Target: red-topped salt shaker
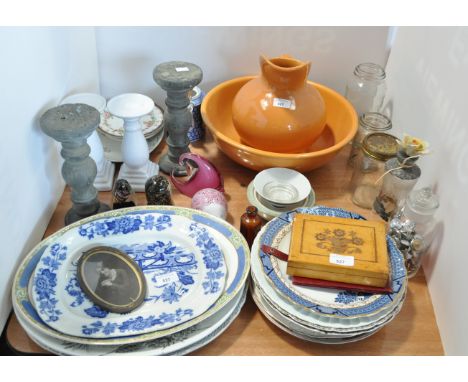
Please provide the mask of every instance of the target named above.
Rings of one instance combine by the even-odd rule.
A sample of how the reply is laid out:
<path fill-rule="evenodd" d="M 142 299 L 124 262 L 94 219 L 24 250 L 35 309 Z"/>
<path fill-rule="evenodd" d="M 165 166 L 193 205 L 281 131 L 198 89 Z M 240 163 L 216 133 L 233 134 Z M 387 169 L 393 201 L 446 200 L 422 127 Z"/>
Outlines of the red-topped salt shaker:
<path fill-rule="evenodd" d="M 250 249 L 252 245 L 255 238 L 259 232 L 263 224 L 263 220 L 261 218 L 257 213 L 258 211 L 256 207 L 252 206 L 248 206 L 245 213 L 241 216 L 240 227 L 240 231 L 243 235 L 247 242 Z"/>

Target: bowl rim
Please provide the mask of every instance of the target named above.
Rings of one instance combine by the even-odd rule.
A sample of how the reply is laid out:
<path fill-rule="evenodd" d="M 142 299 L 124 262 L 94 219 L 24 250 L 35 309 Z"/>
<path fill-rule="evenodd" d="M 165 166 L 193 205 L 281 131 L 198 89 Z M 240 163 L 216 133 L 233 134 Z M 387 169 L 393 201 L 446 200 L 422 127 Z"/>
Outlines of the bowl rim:
<path fill-rule="evenodd" d="M 310 182 L 302 173 L 296 170 L 282 167 L 271 167 L 258 172 L 253 181 L 254 183 L 255 191 L 264 199 L 269 203 L 273 204 L 274 203 L 286 206 L 293 205 L 302 201 L 306 199 L 310 193 L 312 189 Z M 263 188 L 266 185 L 265 180 L 269 180 L 274 179 L 280 182 L 280 178 L 275 178 L 278 174 L 282 172 L 288 173 L 295 176 L 296 181 L 293 185 L 297 191 L 298 195 L 294 200 L 286 203 L 277 201 L 269 198 L 265 195 L 264 190 L 257 186 L 263 185 Z M 298 184 L 302 187 L 297 186 Z"/>
<path fill-rule="evenodd" d="M 306 81 L 314 86 L 321 92 L 323 91 L 331 93 L 342 101 L 348 110 L 352 111 L 352 127 L 346 136 L 332 146 L 321 150 L 304 153 L 279 153 L 261 150 L 239 143 L 225 135 L 214 129 L 212 121 L 209 117 L 206 110 L 208 104 L 215 93 L 220 89 L 228 86 L 234 83 L 251 80 L 259 76 L 241 76 L 221 83 L 214 87 L 206 94 L 201 106 L 201 114 L 206 126 L 215 137 L 223 141 L 228 143 L 232 146 L 245 151 L 265 157 L 289 159 L 322 157 L 321 156 L 334 153 L 342 148 L 351 141 L 358 129 L 358 119 L 357 114 L 354 108 L 348 100 L 336 91 L 324 85 L 311 81 Z"/>

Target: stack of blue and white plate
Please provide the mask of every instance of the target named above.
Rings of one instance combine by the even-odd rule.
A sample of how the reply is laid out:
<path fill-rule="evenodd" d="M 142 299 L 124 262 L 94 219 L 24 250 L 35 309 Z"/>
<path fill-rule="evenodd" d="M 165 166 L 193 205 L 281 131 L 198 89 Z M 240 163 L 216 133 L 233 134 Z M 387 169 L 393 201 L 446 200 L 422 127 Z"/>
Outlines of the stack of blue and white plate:
<path fill-rule="evenodd" d="M 178 207 L 146 206 L 108 212 L 85 219 L 64 228 L 40 243 L 27 255 L 15 275 L 12 293 L 14 311 L 20 323 L 28 334 L 37 344 L 53 353 L 63 355 L 112 355 L 121 354 L 144 355 L 180 355 L 189 353 L 209 343 L 226 329 L 238 315 L 245 301 L 247 277 L 250 265 L 249 250 L 244 238 L 234 227 L 222 220 L 202 212 Z M 146 279 L 147 291 L 143 304 L 127 314 L 111 313 L 93 304 L 82 291 L 77 276 L 77 263 L 83 252 L 94 246 L 111 246 L 127 253 L 140 267 Z"/>
<path fill-rule="evenodd" d="M 261 245 L 267 245 L 288 253 L 291 236 L 292 221 L 295 214 L 300 213 L 355 219 L 365 219 L 360 215 L 340 209 L 317 206 L 310 208 L 300 208 L 295 211 L 283 214 L 269 222 L 261 231 L 254 242 L 251 252 L 251 293 L 258 307 L 267 319 L 287 333 L 308 341 L 327 344 L 339 344 L 361 340 L 372 335 L 389 323 L 400 311 L 405 299 L 407 284 L 407 277 L 403 257 L 391 239 L 387 236 L 387 243 L 391 269 L 392 294 L 373 294 L 352 292 L 344 290 L 330 289 L 294 285 L 286 273 L 287 263 L 261 251 Z"/>

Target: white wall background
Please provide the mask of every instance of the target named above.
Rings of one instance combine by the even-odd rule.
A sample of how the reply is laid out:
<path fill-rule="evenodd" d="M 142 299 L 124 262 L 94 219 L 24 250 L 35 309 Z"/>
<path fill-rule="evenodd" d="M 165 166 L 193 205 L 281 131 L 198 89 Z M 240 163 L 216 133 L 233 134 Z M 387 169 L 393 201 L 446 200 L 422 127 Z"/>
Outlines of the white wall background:
<path fill-rule="evenodd" d="M 309 78 L 333 88 L 340 92 L 344 92 L 347 75 L 351 73 L 357 64 L 368 61 L 385 65 L 387 57 L 386 43 L 388 34 L 388 27 L 136 27 L 104 27 L 95 29 L 99 59 L 99 68 L 102 94 L 108 98 L 123 92 L 141 92 L 150 96 L 160 105 L 164 106 L 164 93 L 153 80 L 152 73 L 155 66 L 160 63 L 173 60 L 191 61 L 203 68 L 204 78 L 200 86 L 206 91 L 221 82 L 238 76 L 259 74 L 259 54 L 273 57 L 283 54 L 289 54 L 299 59 L 313 62 Z"/>
<path fill-rule="evenodd" d="M 429 141 L 432 146 L 433 153 L 421 160 L 422 176 L 416 187 L 432 185 L 440 197 L 440 207 L 437 214 L 439 222 L 436 240 L 429 255 L 425 260 L 424 267 L 446 355 L 468 355 L 468 304 L 465 294 L 467 282 L 468 258 L 467 252 L 468 244 L 467 224 L 468 208 L 468 125 L 467 100 L 468 78 L 468 28 L 437 27 L 411 28 L 407 27 L 398 29 L 387 67 L 389 90 L 389 109 L 393 110 L 392 124 L 397 131 L 410 133 Z"/>
<path fill-rule="evenodd" d="M 0 28 L 0 45 L 1 49 L 0 72 L 0 113 L 2 121 L 2 138 L 0 142 L 0 188 L 2 192 L 0 207 L 0 241 L 2 245 L 0 256 L 0 331 L 3 327 L 11 309 L 10 298 L 10 284 L 15 270 L 21 258 L 36 244 L 40 241 L 56 204 L 62 193 L 64 185 L 60 172 L 61 160 L 59 152 L 53 141 L 42 133 L 37 122 L 43 112 L 49 108 L 57 105 L 62 98 L 70 93 L 78 91 L 99 91 L 95 37 L 93 28 Z"/>

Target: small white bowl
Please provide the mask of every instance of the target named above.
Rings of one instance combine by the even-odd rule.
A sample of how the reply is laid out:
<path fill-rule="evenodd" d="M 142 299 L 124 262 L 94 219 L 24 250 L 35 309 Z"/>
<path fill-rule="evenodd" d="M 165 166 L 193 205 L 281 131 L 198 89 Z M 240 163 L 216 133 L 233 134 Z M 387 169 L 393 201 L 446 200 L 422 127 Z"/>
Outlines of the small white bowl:
<path fill-rule="evenodd" d="M 277 217 L 286 212 L 291 211 L 299 207 L 312 207 L 315 203 L 315 194 L 313 188 L 307 198 L 296 206 L 292 208 L 281 209 L 281 210 L 264 205 L 254 187 L 253 181 L 247 186 L 247 198 L 250 204 L 257 207 L 259 215 L 268 221 L 273 219 L 273 218 Z"/>
<path fill-rule="evenodd" d="M 254 188 L 258 195 L 262 198 L 264 202 L 268 203 L 276 207 L 299 203 L 308 197 L 312 189 L 310 183 L 306 177 L 299 172 L 291 169 L 283 168 L 272 168 L 261 171 L 254 179 Z"/>
<path fill-rule="evenodd" d="M 107 103 L 107 108 L 109 112 L 113 115 L 123 119 L 127 119 L 138 118 L 146 114 L 149 114 L 154 108 L 154 101 L 149 97 L 145 95 L 136 93 L 126 93 L 114 97 L 110 99 Z"/>

